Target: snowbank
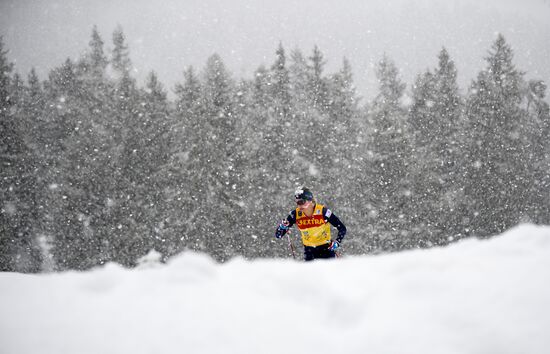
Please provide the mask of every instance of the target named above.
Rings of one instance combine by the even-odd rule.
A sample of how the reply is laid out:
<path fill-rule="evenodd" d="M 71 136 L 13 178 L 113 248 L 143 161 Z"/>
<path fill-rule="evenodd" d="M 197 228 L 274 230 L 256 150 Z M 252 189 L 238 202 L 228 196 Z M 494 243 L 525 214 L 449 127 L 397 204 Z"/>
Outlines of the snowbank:
<path fill-rule="evenodd" d="M 43 275 L 0 273 L 0 350 L 1 354 L 124 353 L 399 353 L 514 353 L 548 353 L 550 340 L 547 334 L 550 327 L 550 228 L 524 225 L 489 240 L 465 240 L 446 248 L 413 251 L 388 255 L 341 258 L 337 260 L 306 263 L 284 260 L 263 260 L 251 262 L 238 259 L 221 266 L 204 255 L 186 253 L 162 266 L 128 270 L 112 264 L 86 273 L 73 272 Z"/>

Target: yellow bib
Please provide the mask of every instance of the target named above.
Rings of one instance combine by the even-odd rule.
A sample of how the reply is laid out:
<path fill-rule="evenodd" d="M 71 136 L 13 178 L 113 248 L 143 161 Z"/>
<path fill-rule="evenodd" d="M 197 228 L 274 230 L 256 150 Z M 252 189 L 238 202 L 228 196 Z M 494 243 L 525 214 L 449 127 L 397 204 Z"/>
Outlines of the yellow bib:
<path fill-rule="evenodd" d="M 306 214 L 299 210 L 299 208 L 296 209 L 296 224 L 301 233 L 302 239 L 304 246 L 312 246 L 314 247 L 330 243 L 331 238 L 330 233 L 330 224 L 326 222 L 322 212 L 324 205 L 316 204 L 311 217 L 306 216 Z"/>

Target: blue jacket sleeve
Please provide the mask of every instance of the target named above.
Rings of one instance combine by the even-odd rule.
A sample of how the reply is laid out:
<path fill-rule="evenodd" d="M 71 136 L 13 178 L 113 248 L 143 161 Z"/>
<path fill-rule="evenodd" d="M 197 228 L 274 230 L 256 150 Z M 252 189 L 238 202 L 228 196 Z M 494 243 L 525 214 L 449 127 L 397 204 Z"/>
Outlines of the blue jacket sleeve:
<path fill-rule="evenodd" d="M 338 230 L 338 234 L 335 240 L 341 243 L 346 234 L 347 230 L 345 226 L 337 216 L 333 214 L 331 210 L 325 207 L 323 210 L 323 215 L 325 216 L 325 220 L 326 220 Z"/>

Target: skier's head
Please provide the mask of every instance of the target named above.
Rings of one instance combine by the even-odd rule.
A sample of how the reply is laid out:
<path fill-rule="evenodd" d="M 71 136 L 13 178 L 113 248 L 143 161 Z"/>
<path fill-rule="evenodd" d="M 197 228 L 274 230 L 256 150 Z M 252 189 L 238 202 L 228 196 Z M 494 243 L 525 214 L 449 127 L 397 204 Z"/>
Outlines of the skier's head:
<path fill-rule="evenodd" d="M 307 188 L 303 187 L 298 187 L 295 192 L 295 200 L 298 205 L 303 205 L 309 201 L 313 201 L 314 199 L 313 193 Z"/>

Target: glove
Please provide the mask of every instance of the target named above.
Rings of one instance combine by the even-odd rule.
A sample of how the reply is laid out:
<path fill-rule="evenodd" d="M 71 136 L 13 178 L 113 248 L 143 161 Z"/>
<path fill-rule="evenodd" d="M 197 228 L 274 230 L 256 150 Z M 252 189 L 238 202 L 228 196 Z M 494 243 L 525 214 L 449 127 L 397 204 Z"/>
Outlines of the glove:
<path fill-rule="evenodd" d="M 332 240 L 329 246 L 329 250 L 331 251 L 335 251 L 340 247 L 340 243 L 338 241 L 334 240 L 333 242 Z"/>
<path fill-rule="evenodd" d="M 275 234 L 275 237 L 278 239 L 282 238 L 286 233 L 288 230 L 289 226 L 289 222 L 286 220 L 282 220 L 280 224 L 279 224 Z"/>

